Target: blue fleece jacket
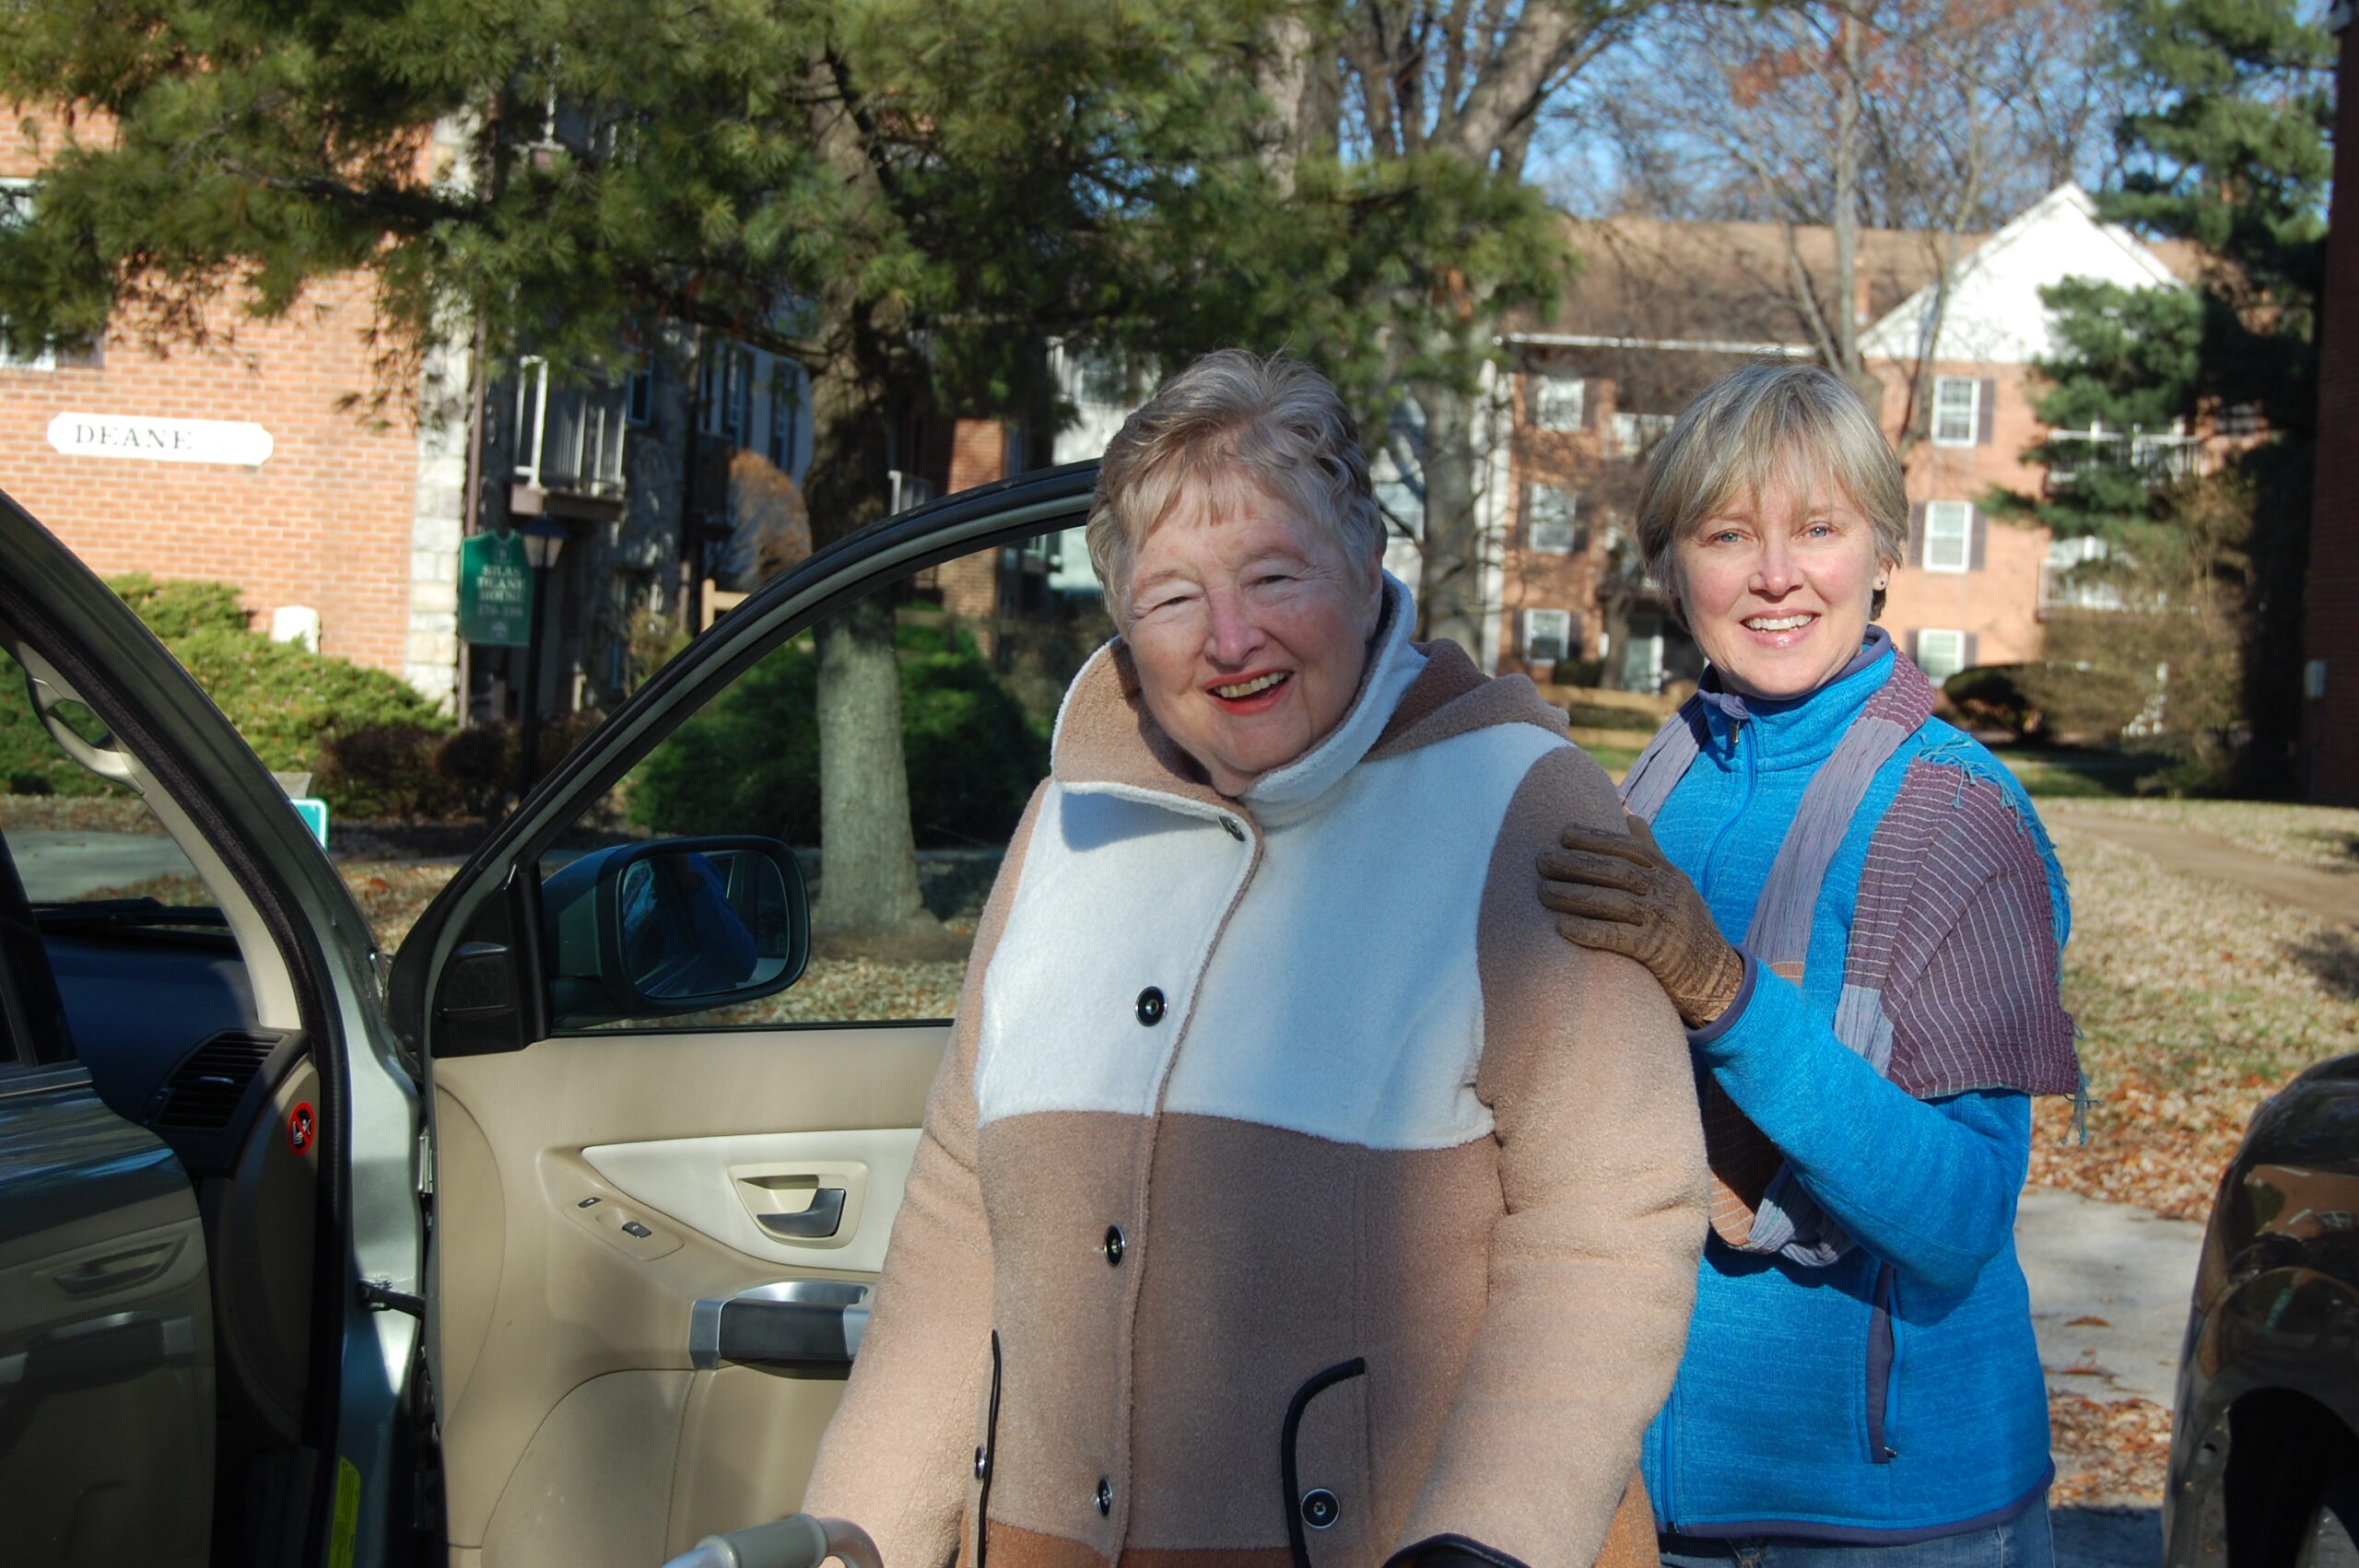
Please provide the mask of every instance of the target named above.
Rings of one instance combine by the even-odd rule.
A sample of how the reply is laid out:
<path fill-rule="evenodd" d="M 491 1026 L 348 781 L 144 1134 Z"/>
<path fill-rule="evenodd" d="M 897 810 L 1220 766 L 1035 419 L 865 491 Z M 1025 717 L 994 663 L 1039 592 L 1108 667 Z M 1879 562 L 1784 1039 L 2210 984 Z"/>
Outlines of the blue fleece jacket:
<path fill-rule="evenodd" d="M 2011 1233 L 2032 1136 L 2028 1095 L 2004 1088 L 1919 1101 L 1881 1077 L 1833 1033 L 1852 914 L 1870 842 L 1910 766 L 1950 766 L 1999 784 L 2029 817 L 2020 787 L 1985 749 L 1939 720 L 1929 720 L 1877 774 L 1825 879 L 1801 985 L 1750 965 L 1748 990 L 1730 1015 L 1694 1037 L 1698 1062 L 1784 1154 L 1819 1204 L 1859 1245 L 1831 1267 L 1816 1270 L 1708 1242 L 1685 1355 L 1670 1398 L 1648 1434 L 1643 1469 L 1661 1527 L 1687 1535 L 1898 1543 L 1987 1527 L 2040 1500 L 2051 1477 L 2044 1382 Z M 1660 846 L 1695 882 L 1725 936 L 1739 942 L 1806 785 L 1894 666 L 1889 653 L 1813 695 L 1783 704 L 1755 703 L 1743 720 L 1709 709 L 1709 741 L 1653 823 Z"/>

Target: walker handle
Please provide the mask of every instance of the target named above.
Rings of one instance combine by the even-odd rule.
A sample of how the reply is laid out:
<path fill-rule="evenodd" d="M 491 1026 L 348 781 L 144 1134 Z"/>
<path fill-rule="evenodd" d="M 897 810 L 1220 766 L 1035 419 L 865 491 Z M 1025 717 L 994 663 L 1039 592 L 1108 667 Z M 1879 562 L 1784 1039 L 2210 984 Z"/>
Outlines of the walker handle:
<path fill-rule="evenodd" d="M 800 1515 L 701 1539 L 690 1550 L 669 1561 L 663 1568 L 819 1568 L 827 1558 L 836 1557 L 848 1568 L 883 1568 L 877 1549 L 866 1532 L 851 1522 Z"/>

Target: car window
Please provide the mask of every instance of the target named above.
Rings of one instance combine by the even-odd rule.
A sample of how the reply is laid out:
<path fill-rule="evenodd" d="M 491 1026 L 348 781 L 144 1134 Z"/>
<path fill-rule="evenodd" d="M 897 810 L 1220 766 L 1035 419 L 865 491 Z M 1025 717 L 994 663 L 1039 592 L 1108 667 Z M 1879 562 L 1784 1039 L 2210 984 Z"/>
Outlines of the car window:
<path fill-rule="evenodd" d="M 135 790 L 86 770 L 41 721 L 20 663 L 0 647 L 0 850 L 20 888 L 63 1025 L 54 1032 L 59 1049 L 81 1061 L 108 1105 L 125 1116 L 140 1116 L 171 1066 L 195 1044 L 218 1031 L 252 1028 L 257 1010 L 240 947 L 196 868 Z M 111 741 L 96 713 L 69 701 L 53 710 L 86 748 L 107 749 Z"/>
<path fill-rule="evenodd" d="M 194 866 L 134 790 L 84 770 L 52 736 L 35 712 L 23 669 L 5 649 L 0 649 L 0 825 L 28 899 L 36 906 L 147 901 L 182 908 L 210 907 L 212 900 Z M 104 745 L 108 739 L 103 723 L 81 703 L 60 703 L 56 715 L 90 745 Z"/>
<path fill-rule="evenodd" d="M 612 1031 L 943 1020 L 954 1011 L 980 914 L 1025 804 L 1046 770 L 1056 709 L 1070 678 L 1113 631 L 1076 528 L 972 553 L 920 571 L 778 646 L 692 714 L 574 823 L 539 863 L 545 890 L 581 882 L 583 856 L 664 840 L 763 838 L 786 845 L 809 894 L 815 921 L 807 965 L 792 986 L 757 1000 L 657 1017 L 625 1016 L 581 1027 Z M 705 962 L 735 964 L 727 942 L 744 942 L 745 973 L 778 961 L 754 913 L 741 925 L 718 918 L 722 901 L 750 910 L 744 851 L 718 845 L 693 865 L 666 859 L 663 875 L 640 868 L 614 883 L 636 918 L 660 916 L 682 932 L 699 929 Z M 874 720 L 883 707 L 877 650 L 889 634 L 906 809 L 898 805 Z M 848 736 L 832 768 L 823 755 L 822 734 Z M 830 851 L 828 827 L 859 852 Z M 850 806 L 827 810 L 829 790 Z"/>

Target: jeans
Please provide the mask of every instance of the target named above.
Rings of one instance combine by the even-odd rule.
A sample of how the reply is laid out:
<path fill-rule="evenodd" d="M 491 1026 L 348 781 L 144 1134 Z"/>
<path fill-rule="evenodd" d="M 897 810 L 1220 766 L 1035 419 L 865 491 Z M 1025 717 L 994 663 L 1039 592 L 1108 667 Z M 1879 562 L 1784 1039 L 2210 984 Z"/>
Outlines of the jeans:
<path fill-rule="evenodd" d="M 1725 1540 L 1680 1536 L 1661 1537 L 1661 1560 L 1665 1568 L 2054 1568 L 2048 1508 L 2036 1504 L 2008 1522 L 1989 1528 L 1906 1544 L 1839 1544 L 1791 1538 L 1759 1538 Z"/>

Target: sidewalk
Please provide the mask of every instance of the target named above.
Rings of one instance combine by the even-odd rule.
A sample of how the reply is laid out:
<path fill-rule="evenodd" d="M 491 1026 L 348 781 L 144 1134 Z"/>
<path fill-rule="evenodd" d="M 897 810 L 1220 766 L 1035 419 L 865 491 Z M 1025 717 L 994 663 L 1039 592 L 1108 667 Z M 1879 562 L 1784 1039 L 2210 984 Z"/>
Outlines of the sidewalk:
<path fill-rule="evenodd" d="M 2137 1397 L 2170 1408 L 2203 1227 L 2189 1222 L 2163 1219 L 2129 1205 L 2105 1203 L 2057 1188 L 2027 1188 L 2019 1201 L 2015 1242 L 2029 1288 L 2035 1328 L 2049 1388 L 2105 1402 Z M 2159 1506 L 2061 1507 L 2052 1513 L 2058 1568 L 2160 1568 L 2163 1544 Z M 2059 1454 L 2060 1474 L 2074 1461 Z"/>

